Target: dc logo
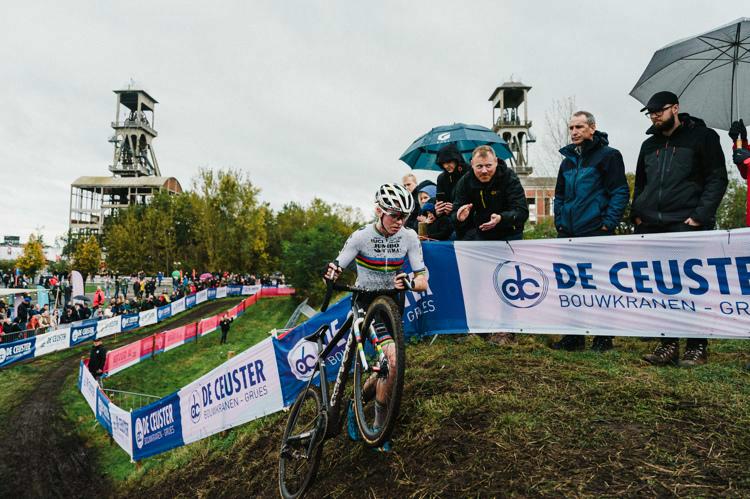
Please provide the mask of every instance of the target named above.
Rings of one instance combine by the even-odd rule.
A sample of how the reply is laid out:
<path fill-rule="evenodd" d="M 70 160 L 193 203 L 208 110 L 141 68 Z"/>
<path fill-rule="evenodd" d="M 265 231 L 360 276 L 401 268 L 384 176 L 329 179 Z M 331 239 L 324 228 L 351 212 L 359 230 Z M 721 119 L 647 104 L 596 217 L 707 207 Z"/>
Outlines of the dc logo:
<path fill-rule="evenodd" d="M 544 300 L 548 292 L 549 280 L 543 271 L 537 267 L 523 262 L 504 261 L 497 266 L 494 272 L 494 286 L 498 295 L 503 302 L 515 308 L 530 308 L 536 306 Z"/>
<path fill-rule="evenodd" d="M 443 142 L 441 141 L 446 141 L 450 138 L 451 134 L 450 132 L 444 132 L 446 133 L 442 133 L 437 136 L 437 140 Z"/>
<path fill-rule="evenodd" d="M 139 449 L 142 448 L 144 441 L 144 431 L 143 424 L 141 418 L 136 418 L 135 429 L 135 434 L 136 444 Z"/>
<path fill-rule="evenodd" d="M 0 364 L 4 362 L 6 360 L 7 356 L 7 350 L 4 348 L 0 348 Z"/>
<path fill-rule="evenodd" d="M 310 376 L 316 365 L 317 357 L 316 353 L 317 345 L 303 339 L 296 344 L 287 355 L 287 360 L 292 372 L 296 378 L 302 381 L 306 381 Z"/>
<path fill-rule="evenodd" d="M 200 421 L 201 415 L 201 404 L 199 395 L 198 390 L 194 390 L 190 397 L 190 414 L 192 422 L 196 424 Z"/>

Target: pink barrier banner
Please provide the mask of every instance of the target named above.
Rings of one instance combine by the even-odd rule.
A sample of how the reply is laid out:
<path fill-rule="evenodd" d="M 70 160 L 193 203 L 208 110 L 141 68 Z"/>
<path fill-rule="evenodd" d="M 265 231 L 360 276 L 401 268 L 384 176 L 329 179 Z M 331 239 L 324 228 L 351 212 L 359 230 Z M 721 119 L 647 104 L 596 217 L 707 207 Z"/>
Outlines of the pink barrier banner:
<path fill-rule="evenodd" d="M 109 375 L 113 374 L 122 370 L 140 361 L 140 354 L 141 350 L 139 341 L 135 342 L 110 351 L 107 354 L 105 365 L 103 371 Z"/>
<path fill-rule="evenodd" d="M 183 344 L 185 339 L 185 326 L 172 329 L 164 332 L 164 349 L 169 350 L 175 347 Z"/>
<path fill-rule="evenodd" d="M 154 334 L 143 339 L 139 340 L 140 346 L 140 355 L 141 359 L 151 356 L 154 348 Z"/>
<path fill-rule="evenodd" d="M 219 315 L 207 318 L 200 321 L 198 328 L 199 334 L 203 335 L 215 330 L 218 324 L 219 320 Z"/>
<path fill-rule="evenodd" d="M 164 351 L 165 341 L 165 336 L 164 332 L 159 332 L 161 333 L 156 333 L 154 337 L 154 345 L 155 353 L 162 352 Z"/>
<path fill-rule="evenodd" d="M 195 338 L 197 335 L 197 323 L 191 323 L 193 324 L 186 325 L 185 328 L 185 341 L 188 341 Z"/>

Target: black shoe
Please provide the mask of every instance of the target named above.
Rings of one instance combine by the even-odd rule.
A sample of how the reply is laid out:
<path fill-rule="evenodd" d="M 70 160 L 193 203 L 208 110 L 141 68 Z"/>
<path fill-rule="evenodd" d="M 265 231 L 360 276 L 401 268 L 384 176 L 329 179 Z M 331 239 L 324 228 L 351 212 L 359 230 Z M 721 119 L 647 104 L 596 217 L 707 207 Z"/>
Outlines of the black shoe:
<path fill-rule="evenodd" d="M 575 335 L 564 335 L 561 340 L 552 344 L 551 348 L 556 350 L 575 351 L 580 351 L 585 349 L 585 336 Z"/>
<path fill-rule="evenodd" d="M 593 351 L 600 352 L 604 352 L 614 349 L 612 337 L 606 336 L 597 336 L 594 337 L 591 349 Z"/>
<path fill-rule="evenodd" d="M 653 365 L 661 366 L 666 365 L 677 365 L 679 362 L 679 344 L 676 342 L 671 342 L 669 343 L 662 343 L 656 348 L 652 354 L 645 355 L 643 359 Z"/>

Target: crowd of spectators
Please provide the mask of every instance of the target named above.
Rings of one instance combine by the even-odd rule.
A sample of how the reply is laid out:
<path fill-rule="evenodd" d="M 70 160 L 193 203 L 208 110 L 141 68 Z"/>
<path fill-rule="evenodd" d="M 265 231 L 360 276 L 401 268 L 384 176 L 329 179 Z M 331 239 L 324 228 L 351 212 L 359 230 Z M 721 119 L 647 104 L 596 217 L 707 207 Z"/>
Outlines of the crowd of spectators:
<path fill-rule="evenodd" d="M 220 273 L 202 273 L 200 278 L 196 273 L 175 275 L 170 286 L 164 286 L 164 275 L 160 272 L 155 277 L 147 276 L 142 272 L 129 276 L 104 275 L 95 281 L 100 283 L 93 294 L 93 298 L 72 297 L 72 286 L 67 276 L 41 276 L 38 283 L 48 290 L 52 307 L 33 303 L 30 294 L 23 294 L 14 315 L 6 300 L 0 299 L 0 342 L 9 342 L 43 333 L 62 325 L 88 319 L 106 319 L 116 316 L 141 312 L 166 305 L 185 296 L 205 289 L 233 285 L 284 285 L 284 275 L 279 272 L 257 278 L 254 274 Z M 6 286 L 14 287 L 18 281 L 9 277 Z M 5 273 L 2 278 L 4 284 L 9 273 Z"/>

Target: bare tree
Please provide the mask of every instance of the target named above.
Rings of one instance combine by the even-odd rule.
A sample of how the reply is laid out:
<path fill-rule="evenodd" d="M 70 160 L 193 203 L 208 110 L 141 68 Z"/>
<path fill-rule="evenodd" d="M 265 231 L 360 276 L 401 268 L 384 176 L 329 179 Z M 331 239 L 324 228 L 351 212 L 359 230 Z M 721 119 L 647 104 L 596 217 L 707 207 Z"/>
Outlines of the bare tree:
<path fill-rule="evenodd" d="M 576 100 L 574 96 L 569 96 L 558 100 L 554 100 L 552 105 L 545 113 L 546 134 L 543 138 L 542 157 L 542 165 L 539 165 L 540 173 L 546 176 L 556 176 L 558 166 L 561 160 L 561 156 L 558 150 L 570 143 L 568 127 L 570 118 L 573 113 L 577 111 L 576 104 Z"/>

